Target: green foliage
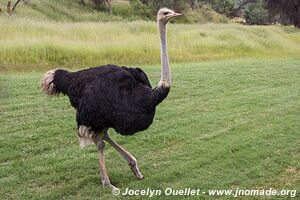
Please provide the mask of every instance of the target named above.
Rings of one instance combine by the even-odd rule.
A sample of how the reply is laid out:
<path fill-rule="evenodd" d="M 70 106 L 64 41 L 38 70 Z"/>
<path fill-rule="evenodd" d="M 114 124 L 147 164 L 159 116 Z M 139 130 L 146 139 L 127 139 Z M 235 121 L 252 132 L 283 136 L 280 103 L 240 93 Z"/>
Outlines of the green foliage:
<path fill-rule="evenodd" d="M 174 23 L 205 23 L 210 22 L 221 23 L 225 23 L 228 21 L 226 17 L 219 14 L 214 11 L 210 6 L 204 5 L 193 10 L 189 9 L 188 10 L 188 6 L 187 2 L 183 1 L 147 1 L 135 0 L 131 0 L 130 2 L 136 15 L 141 16 L 145 19 L 155 20 L 156 14 L 158 9 L 162 7 L 168 7 L 180 12 L 184 13 L 184 15 L 172 21 Z"/>
<path fill-rule="evenodd" d="M 97 22 L 98 21 L 122 21 L 145 20 L 156 21 L 156 14 L 159 7 L 155 7 L 154 5 L 147 5 L 138 0 L 124 1 L 117 1 L 112 4 L 112 15 L 108 15 L 107 8 L 95 6 L 91 1 L 84 1 L 84 4 L 80 3 L 82 1 L 64 0 L 32 0 L 26 5 L 22 3 L 18 8 L 16 13 L 14 13 L 12 17 L 31 18 L 35 20 L 43 20 L 66 21 L 76 22 L 91 21 Z M 218 23 L 227 21 L 226 17 L 222 16 L 214 11 L 210 6 L 204 5 L 195 10 L 187 9 L 181 13 L 185 15 L 171 22 L 176 23 L 201 23 L 214 22 Z M 180 1 L 174 1 L 178 11 L 182 10 L 179 5 L 183 5 Z M 0 8 L 5 6 L 6 3 L 0 2 Z M 6 16 L 3 13 L 1 16 Z M 183 4 L 186 6 L 189 4 Z"/>
<path fill-rule="evenodd" d="M 187 7 L 187 5 L 185 1 L 183 0 L 174 0 L 152 1 L 130 0 L 130 4 L 131 4 L 133 8 L 133 12 L 137 15 L 141 16 L 145 19 L 151 19 L 151 20 L 155 19 L 155 16 L 158 10 L 163 7 L 167 7 L 171 9 L 173 9 L 179 12 L 180 12 L 184 11 Z M 189 20 L 184 20 L 187 21 Z"/>
<path fill-rule="evenodd" d="M 105 149 L 105 155 L 108 172 L 112 182 L 124 192 L 126 188 L 135 189 L 165 189 L 169 187 L 178 189 L 191 188 L 198 188 L 204 191 L 211 189 L 242 189 L 269 188 L 294 190 L 299 188 L 299 170 L 300 94 L 300 60 L 298 59 L 236 60 L 213 62 L 176 64 L 172 62 L 173 86 L 167 99 L 158 107 L 153 124 L 149 129 L 130 137 L 123 137 L 110 130 L 111 136 L 137 158 L 141 172 L 145 175 L 145 179 L 137 180 L 122 157 L 107 143 Z M 174 196 L 157 196 L 152 198 L 136 196 L 113 196 L 110 190 L 103 189 L 100 183 L 97 151 L 95 145 L 80 150 L 76 133 L 75 112 L 68 101 L 68 97 L 49 98 L 39 92 L 39 83 L 44 71 L 28 73 L 0 73 L 0 119 L 1 123 L 0 136 L 1 140 L 0 151 L 0 199 L 54 199 L 68 199 L 135 200 L 146 199 L 173 200 Z M 159 81 L 160 71 L 159 66 L 143 66 L 154 86 Z M 185 199 L 216 199 L 207 195 L 188 197 Z M 233 199 L 233 197 L 223 196 L 218 199 Z M 286 196 L 279 198 L 294 199 Z M 244 199 L 244 195 L 236 199 Z M 273 199 L 270 195 L 266 199 Z"/>
<path fill-rule="evenodd" d="M 270 22 L 271 18 L 267 10 L 262 2 L 259 3 L 253 4 L 252 4 L 248 6 L 245 10 L 245 17 L 248 24 L 256 24 L 261 25 L 270 24 Z"/>
<path fill-rule="evenodd" d="M 181 12 L 187 9 L 188 5 L 187 5 L 186 1 L 182 0 L 175 0 L 171 6 L 171 8 L 179 12 Z"/>
<path fill-rule="evenodd" d="M 102 21 L 102 22 L 109 21 L 123 21 L 127 20 L 115 15 L 110 15 L 106 12 L 102 12 L 95 8 L 95 6 L 87 3 L 83 6 L 79 1 L 69 0 L 31 0 L 26 4 L 21 3 L 15 13 L 11 17 L 12 19 L 17 18 L 23 18 L 27 19 L 29 18 L 38 21 L 49 21 L 47 20 L 56 21 L 81 22 L 84 21 L 95 21 L 93 22 Z M 0 1 L 0 6 L 3 8 L 6 4 Z M 0 18 L 5 18 L 5 14 L 1 15 L 0 14 Z"/>
<path fill-rule="evenodd" d="M 187 7 L 187 1 L 185 0 L 149 0 L 143 1 L 145 0 L 139 0 L 140 3 L 144 5 L 149 7 L 149 6 L 156 9 L 157 11 L 160 8 L 165 7 L 169 7 L 167 8 L 173 9 L 177 11 L 182 11 L 186 9 Z"/>
<path fill-rule="evenodd" d="M 196 9 L 185 12 L 184 16 L 180 18 L 178 18 L 176 19 L 181 21 L 179 22 L 188 23 L 196 23 L 200 24 L 209 23 L 226 23 L 228 22 L 228 18 L 214 11 L 210 6 L 202 5 L 201 8 Z"/>
<path fill-rule="evenodd" d="M 235 4 L 235 0 L 210 0 L 212 1 L 208 1 L 210 2 L 213 9 L 219 13 L 223 14 L 227 16 L 229 16 Z"/>
<path fill-rule="evenodd" d="M 152 6 L 148 6 L 144 4 L 139 0 L 130 0 L 130 5 L 131 5 L 133 9 L 132 9 L 135 14 L 142 17 L 144 19 L 155 19 L 155 10 L 154 12 L 155 8 Z"/>
<path fill-rule="evenodd" d="M 294 26 L 300 28 L 300 4 L 299 0 L 275 0 L 277 1 L 271 0 L 265 0 L 268 10 L 274 14 L 279 14 L 281 17 L 283 22 L 287 23 L 288 22 L 292 22 L 293 25 L 294 23 Z"/>

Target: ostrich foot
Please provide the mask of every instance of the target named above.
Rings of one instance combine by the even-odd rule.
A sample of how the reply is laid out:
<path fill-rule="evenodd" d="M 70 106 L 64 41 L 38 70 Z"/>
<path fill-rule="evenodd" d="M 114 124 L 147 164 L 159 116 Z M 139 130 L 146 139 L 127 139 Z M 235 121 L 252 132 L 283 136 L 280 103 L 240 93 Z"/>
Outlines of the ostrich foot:
<path fill-rule="evenodd" d="M 115 195 L 119 195 L 120 193 L 120 189 L 109 183 L 110 184 L 103 184 L 103 188 L 107 190 L 111 190 L 112 194 Z"/>
<path fill-rule="evenodd" d="M 108 184 L 106 183 L 101 184 L 103 185 L 103 188 L 108 189 L 112 189 L 112 191 L 116 190 L 120 190 L 118 188 L 113 185 L 109 183 Z"/>
<path fill-rule="evenodd" d="M 144 177 L 141 173 L 137 165 L 138 164 L 129 164 L 130 168 L 136 177 L 141 180 L 141 179 L 145 178 Z"/>

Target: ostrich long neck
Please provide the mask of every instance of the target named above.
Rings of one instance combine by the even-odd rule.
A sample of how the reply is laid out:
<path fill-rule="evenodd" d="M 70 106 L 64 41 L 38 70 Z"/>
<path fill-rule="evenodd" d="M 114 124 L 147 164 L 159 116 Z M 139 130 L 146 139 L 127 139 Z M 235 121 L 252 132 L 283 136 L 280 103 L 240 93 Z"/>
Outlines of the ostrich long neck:
<path fill-rule="evenodd" d="M 167 48 L 166 33 L 166 23 L 159 22 L 160 39 L 161 45 L 160 47 L 161 51 L 161 79 L 159 85 L 159 86 L 162 85 L 168 87 L 172 86 L 171 85 L 171 71 L 168 56 Z"/>
<path fill-rule="evenodd" d="M 153 102 L 155 106 L 162 102 L 167 96 L 169 92 L 171 85 L 171 73 L 168 56 L 167 50 L 166 37 L 166 24 L 159 22 L 160 39 L 161 43 L 161 79 L 156 88 L 154 89 L 153 94 Z"/>

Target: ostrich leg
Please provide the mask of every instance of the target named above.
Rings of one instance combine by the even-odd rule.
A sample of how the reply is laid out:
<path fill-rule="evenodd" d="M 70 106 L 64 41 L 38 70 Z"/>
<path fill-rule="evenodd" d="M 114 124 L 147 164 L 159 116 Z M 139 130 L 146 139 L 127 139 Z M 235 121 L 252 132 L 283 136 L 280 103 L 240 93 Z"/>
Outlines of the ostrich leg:
<path fill-rule="evenodd" d="M 115 148 L 118 152 L 128 163 L 130 167 L 130 168 L 134 174 L 138 179 L 142 179 L 144 178 L 140 171 L 138 167 L 136 158 L 133 156 L 127 151 L 122 147 L 110 138 L 107 132 L 105 132 L 104 135 L 103 140 L 107 141 L 110 144 Z"/>
<path fill-rule="evenodd" d="M 103 140 L 103 133 L 99 133 L 101 134 L 95 134 L 93 138 L 93 140 L 96 145 L 97 149 L 99 153 L 99 165 L 101 180 L 103 187 L 107 188 L 109 187 L 113 189 L 115 189 L 115 187 L 111 184 L 107 174 L 106 168 L 105 164 L 104 151 L 105 144 Z"/>

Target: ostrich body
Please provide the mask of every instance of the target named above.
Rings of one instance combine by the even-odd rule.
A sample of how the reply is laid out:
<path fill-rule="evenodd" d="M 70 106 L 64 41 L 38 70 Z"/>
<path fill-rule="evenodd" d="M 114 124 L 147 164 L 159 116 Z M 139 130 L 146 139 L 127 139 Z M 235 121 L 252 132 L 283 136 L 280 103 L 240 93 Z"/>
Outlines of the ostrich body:
<path fill-rule="evenodd" d="M 50 71 L 45 74 L 41 81 L 41 88 L 43 92 L 50 96 L 57 95 L 61 93 L 68 96 L 71 104 L 76 110 L 77 129 L 81 147 L 95 143 L 99 154 L 99 160 L 101 180 L 104 187 L 114 187 L 110 182 L 106 170 L 104 156 L 104 140 L 112 145 L 127 161 L 131 169 L 137 178 L 142 179 L 143 177 L 139 170 L 136 159 L 128 152 L 109 137 L 107 131 L 110 127 L 122 135 L 132 135 L 137 132 L 147 129 L 151 124 L 153 120 L 156 106 L 166 98 L 169 92 L 171 85 L 171 74 L 167 51 L 166 36 L 166 26 L 168 21 L 172 18 L 181 15 L 167 8 L 163 8 L 158 11 L 157 18 L 160 33 L 161 49 L 161 60 L 162 64 L 161 79 L 158 85 L 153 90 L 150 84 L 147 76 L 141 69 L 137 68 L 120 67 L 110 64 L 103 66 L 95 67 L 75 72 L 70 72 L 60 69 Z"/>

